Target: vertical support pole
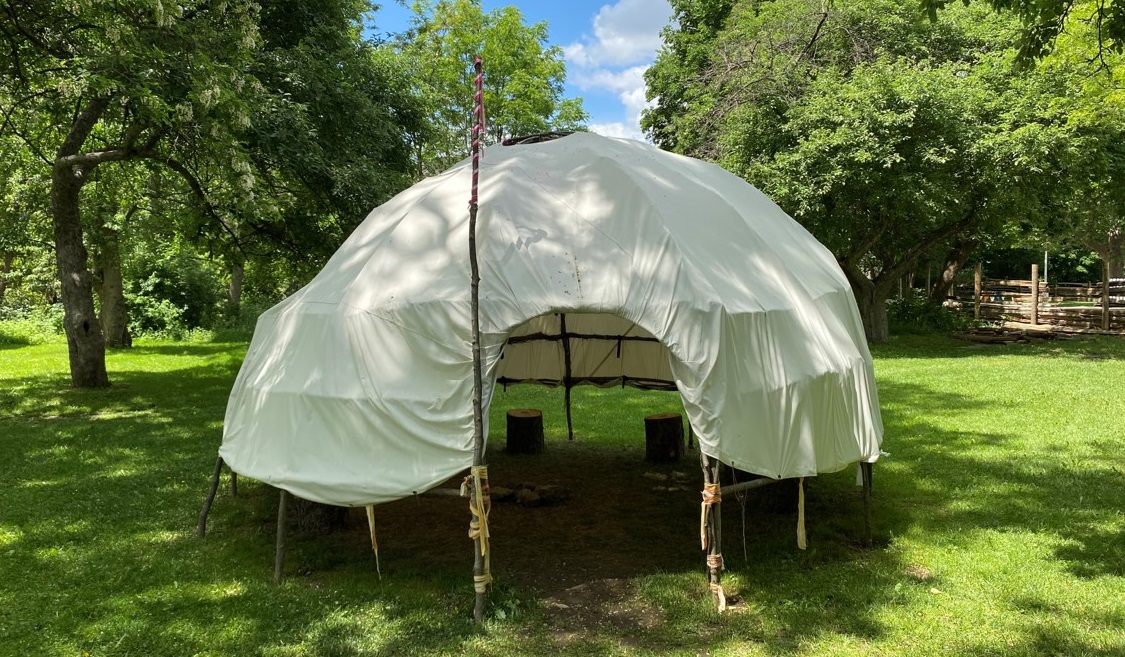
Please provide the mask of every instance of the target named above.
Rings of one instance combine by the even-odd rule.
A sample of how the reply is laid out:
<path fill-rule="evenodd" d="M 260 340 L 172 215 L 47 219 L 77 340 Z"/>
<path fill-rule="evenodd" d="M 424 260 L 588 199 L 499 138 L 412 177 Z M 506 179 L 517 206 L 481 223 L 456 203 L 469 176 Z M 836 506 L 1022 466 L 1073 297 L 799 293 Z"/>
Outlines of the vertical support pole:
<path fill-rule="evenodd" d="M 197 529 L 197 537 L 202 538 L 206 536 L 207 522 L 209 513 L 218 490 L 223 463 L 223 459 L 220 455 L 216 461 L 208 494 L 198 518 Z"/>
<path fill-rule="evenodd" d="M 563 350 L 564 362 L 564 388 L 565 410 L 567 425 L 568 437 L 568 441 L 574 441 L 572 417 L 572 354 L 570 340 L 570 335 L 567 329 L 565 313 L 560 313 L 560 330 Z"/>
<path fill-rule="evenodd" d="M 724 565 L 721 550 L 721 488 L 719 478 L 720 463 L 701 451 L 700 456 L 704 483 L 703 500 L 701 514 L 701 538 L 702 546 L 706 551 L 706 561 L 708 573 L 709 585 L 720 613 L 726 610 L 726 600 L 721 581 Z"/>
<path fill-rule="evenodd" d="M 1102 330 L 1109 330 L 1110 326 L 1110 286 L 1109 282 L 1110 276 L 1108 261 L 1103 261 L 1102 307 Z"/>
<path fill-rule="evenodd" d="M 927 264 L 926 294 L 927 298 L 931 295 L 932 289 L 931 281 L 932 269 L 932 264 Z"/>
<path fill-rule="evenodd" d="M 861 462 L 860 467 L 862 475 L 864 513 L 864 525 L 865 529 L 864 536 L 866 546 L 871 547 L 872 543 L 873 525 L 871 504 L 872 488 L 872 474 L 873 464 L 868 462 Z"/>
<path fill-rule="evenodd" d="M 282 580 L 282 574 L 286 544 L 287 512 L 287 504 L 288 494 L 286 490 L 282 489 L 280 491 L 278 513 L 276 547 L 274 578 L 274 582 L 279 584 Z"/>
<path fill-rule="evenodd" d="M 230 474 L 231 474 L 230 485 L 231 497 L 238 497 L 238 477 L 237 473 L 232 470 Z"/>
<path fill-rule="evenodd" d="M 975 266 L 974 275 L 974 319 L 978 321 L 981 317 L 981 304 L 983 267 L 981 262 L 977 262 Z"/>
<path fill-rule="evenodd" d="M 1038 325 L 1039 301 L 1039 275 L 1038 264 L 1031 264 L 1031 325 Z"/>
<path fill-rule="evenodd" d="M 487 472 L 485 467 L 482 403 L 482 369 L 480 349 L 479 286 L 480 279 L 477 255 L 476 236 L 478 205 L 479 164 L 485 128 L 483 101 L 483 63 L 479 55 L 474 58 L 475 88 L 472 136 L 472 186 L 469 207 L 469 237 L 471 321 L 473 381 L 473 437 L 474 441 L 471 496 L 470 509 L 477 509 L 470 522 L 470 534 L 473 538 L 474 550 L 474 564 L 473 568 L 475 599 L 473 616 L 476 623 L 482 622 L 491 579 L 486 555 L 488 551 L 487 506 L 484 501 L 487 497 Z"/>

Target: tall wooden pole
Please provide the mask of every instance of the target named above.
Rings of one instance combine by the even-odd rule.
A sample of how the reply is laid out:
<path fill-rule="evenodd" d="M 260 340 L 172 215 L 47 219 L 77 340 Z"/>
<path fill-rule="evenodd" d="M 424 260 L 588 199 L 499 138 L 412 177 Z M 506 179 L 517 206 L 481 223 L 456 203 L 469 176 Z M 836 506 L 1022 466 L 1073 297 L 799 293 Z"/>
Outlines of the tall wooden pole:
<path fill-rule="evenodd" d="M 1039 275 L 1038 264 L 1031 264 L 1031 325 L 1038 325 L 1039 299 Z"/>
<path fill-rule="evenodd" d="M 472 473 L 469 480 L 470 509 L 472 513 L 470 531 L 474 544 L 474 589 L 476 594 L 473 617 L 478 624 L 482 621 L 491 579 L 488 564 L 488 537 L 487 514 L 489 506 L 485 465 L 482 406 L 482 369 L 480 348 L 479 293 L 479 272 L 477 256 L 476 235 L 478 204 L 478 190 L 481 149 L 481 140 L 484 136 L 485 124 L 483 104 L 483 66 L 481 56 L 476 56 L 474 62 L 474 81 L 475 91 L 472 136 L 472 184 L 469 213 L 470 301 L 471 309 L 473 380 L 473 436 L 474 444 Z"/>

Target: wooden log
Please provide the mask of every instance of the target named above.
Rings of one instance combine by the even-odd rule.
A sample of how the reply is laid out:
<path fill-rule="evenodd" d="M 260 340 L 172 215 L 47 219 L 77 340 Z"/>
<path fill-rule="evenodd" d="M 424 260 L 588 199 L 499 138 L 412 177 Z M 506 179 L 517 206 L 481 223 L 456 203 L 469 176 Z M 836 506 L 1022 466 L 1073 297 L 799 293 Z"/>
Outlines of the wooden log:
<path fill-rule="evenodd" d="M 206 529 L 209 513 L 218 490 L 223 463 L 223 459 L 220 455 L 216 461 L 208 495 L 207 496 L 203 507 L 199 515 L 197 525 L 197 537 L 202 538 L 206 536 Z"/>
<path fill-rule="evenodd" d="M 544 450 L 545 445 L 542 412 L 538 409 L 513 409 L 508 411 L 507 418 L 506 451 L 510 454 L 539 454 Z"/>
<path fill-rule="evenodd" d="M 644 420 L 645 424 L 646 445 L 645 460 L 654 463 L 670 463 L 679 461 L 682 456 L 684 448 L 684 438 L 682 417 L 680 413 L 663 413 L 646 416 Z"/>

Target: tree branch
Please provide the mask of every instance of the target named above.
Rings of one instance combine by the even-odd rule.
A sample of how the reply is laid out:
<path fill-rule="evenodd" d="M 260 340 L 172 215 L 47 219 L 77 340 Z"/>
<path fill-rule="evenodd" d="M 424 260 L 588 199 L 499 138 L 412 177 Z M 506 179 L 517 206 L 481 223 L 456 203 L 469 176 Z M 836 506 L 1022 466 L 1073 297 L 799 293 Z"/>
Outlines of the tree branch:
<path fill-rule="evenodd" d="M 109 104 L 110 96 L 95 96 L 85 107 L 79 111 L 66 138 L 57 153 L 57 159 L 61 160 L 69 156 L 76 156 Z"/>
<path fill-rule="evenodd" d="M 198 179 L 185 165 L 174 159 L 154 153 L 145 153 L 144 156 L 163 164 L 181 176 L 189 186 L 196 198 L 201 204 L 205 213 L 217 223 L 229 234 L 238 250 L 245 256 L 246 254 L 241 241 L 235 230 L 223 219 L 207 197 L 206 193 Z"/>

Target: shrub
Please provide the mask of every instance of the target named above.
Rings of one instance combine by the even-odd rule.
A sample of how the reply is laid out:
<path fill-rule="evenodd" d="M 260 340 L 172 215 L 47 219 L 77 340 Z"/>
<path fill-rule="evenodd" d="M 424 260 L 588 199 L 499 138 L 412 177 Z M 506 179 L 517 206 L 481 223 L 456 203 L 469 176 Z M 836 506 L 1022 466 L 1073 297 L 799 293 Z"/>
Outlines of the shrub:
<path fill-rule="evenodd" d="M 973 323 L 972 318 L 931 301 L 918 290 L 909 290 L 902 299 L 889 299 L 887 308 L 889 328 L 892 333 L 946 333 L 963 330 Z"/>
<path fill-rule="evenodd" d="M 30 345 L 56 341 L 63 335 L 63 309 L 61 304 L 28 308 L 0 306 L 0 344 Z"/>

